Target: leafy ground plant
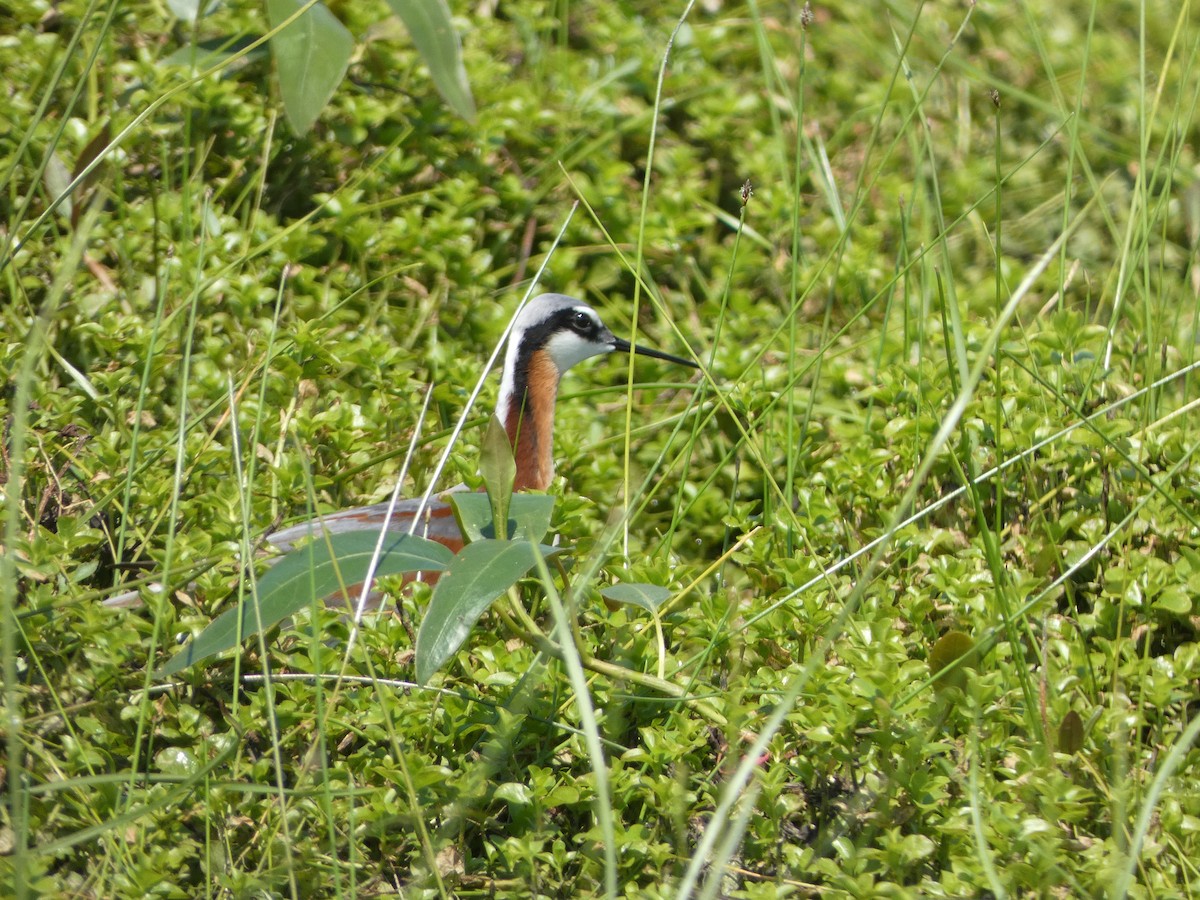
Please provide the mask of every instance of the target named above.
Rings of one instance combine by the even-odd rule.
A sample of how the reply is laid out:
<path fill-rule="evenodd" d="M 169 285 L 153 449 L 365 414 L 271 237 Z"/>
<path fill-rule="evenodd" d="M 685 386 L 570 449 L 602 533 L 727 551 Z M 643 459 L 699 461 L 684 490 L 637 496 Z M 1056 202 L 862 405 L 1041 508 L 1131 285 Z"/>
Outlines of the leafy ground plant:
<path fill-rule="evenodd" d="M 1197 31 L 1190 5 L 796 4 L 551 4 L 523 0 L 453 9 L 478 113 L 473 123 L 448 112 L 404 29 L 372 33 L 383 7 L 329 6 L 357 44 L 344 81 L 302 136 L 281 124 L 270 56 L 249 54 L 207 73 L 163 62 L 213 40 L 263 32 L 263 10 L 224 5 L 185 24 L 160 3 L 11 4 L 0 11 L 0 63 L 11 77 L 0 130 L 3 538 L 0 601 L 5 753 L 0 875 L 3 896 L 455 896 L 1191 896 L 1200 882 L 1196 605 L 1200 568 L 1196 403 L 1200 192 L 1196 185 Z M 538 564 L 481 615 L 467 639 L 418 680 L 417 649 L 431 603 L 429 587 L 392 590 L 395 612 L 362 624 L 313 604 L 165 680 L 153 677 L 194 636 L 253 596 L 260 538 L 280 522 L 382 498 L 396 482 L 421 490 L 449 444 L 445 482 L 478 485 L 479 450 L 453 427 L 519 294 L 542 265 L 541 285 L 588 299 L 623 336 L 696 350 L 703 376 L 656 382 L 633 360 L 567 378 L 557 414 L 553 531 L 572 562 Z M 112 611 L 102 600 L 137 590 L 145 609 Z M 662 587 L 609 607 L 620 582 Z"/>

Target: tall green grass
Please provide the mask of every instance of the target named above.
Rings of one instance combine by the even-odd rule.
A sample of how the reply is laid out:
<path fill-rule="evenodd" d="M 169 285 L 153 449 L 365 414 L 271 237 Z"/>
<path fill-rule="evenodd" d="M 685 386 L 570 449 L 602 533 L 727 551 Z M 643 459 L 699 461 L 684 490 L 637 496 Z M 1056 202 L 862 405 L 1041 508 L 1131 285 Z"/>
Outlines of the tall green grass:
<path fill-rule="evenodd" d="M 5 477 L 0 589 L 6 781 L 0 869 L 4 895 L 639 895 L 1188 896 L 1196 882 L 1195 588 L 1200 582 L 1193 396 L 1197 321 L 1196 30 L 1192 8 L 890 4 L 842 9 L 761 4 L 591 7 L 523 2 L 458 18 L 480 119 L 471 127 L 448 115 L 404 40 L 371 31 L 345 85 L 310 136 L 295 138 L 278 121 L 268 63 L 249 48 L 204 74 L 158 64 L 186 37 L 159 7 L 88 4 L 0 13 L 0 59 L 15 73 L 0 155 Z M 175 642 L 255 591 L 251 562 L 268 527 L 296 516 L 423 488 L 445 454 L 443 484 L 476 479 L 476 419 L 459 417 L 517 297 L 536 271 L 540 286 L 586 297 L 621 334 L 699 359 L 700 377 L 598 362 L 567 378 L 558 416 L 558 530 L 574 564 L 540 572 L 495 609 L 435 684 L 408 680 L 426 589 L 396 595 L 396 612 L 361 628 L 319 608 L 168 685 L 150 677 Z M 616 580 L 665 584 L 674 595 L 656 610 L 603 607 L 598 589 Z M 198 26 L 202 38 L 263 32 L 257 11 L 223 9 Z M 939 639 L 963 634 L 973 653 L 938 669 Z M 114 613 L 97 601 L 134 588 L 146 610 Z M 367 33 L 371 11 L 337 9 L 354 35 Z M 553 254 L 554 232 L 582 204 Z"/>

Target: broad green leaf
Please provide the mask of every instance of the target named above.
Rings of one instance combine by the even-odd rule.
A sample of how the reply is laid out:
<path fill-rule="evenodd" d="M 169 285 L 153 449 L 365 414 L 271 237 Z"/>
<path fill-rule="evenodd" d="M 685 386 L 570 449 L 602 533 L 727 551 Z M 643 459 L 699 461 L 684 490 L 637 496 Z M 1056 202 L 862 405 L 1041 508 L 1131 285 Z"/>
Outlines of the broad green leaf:
<path fill-rule="evenodd" d="M 528 785 L 518 782 L 506 782 L 497 786 L 493 795 L 493 799 L 503 801 L 511 805 L 522 806 L 530 806 L 536 801 Z"/>
<path fill-rule="evenodd" d="M 508 539 L 507 529 L 508 511 L 515 481 L 516 468 L 511 444 L 506 431 L 499 418 L 494 415 L 489 419 L 483 443 L 480 460 L 480 471 L 491 506 L 494 536 L 500 539 Z"/>
<path fill-rule="evenodd" d="M 276 61 L 280 91 L 287 119 L 293 131 L 300 136 L 308 131 L 342 80 L 348 66 L 353 48 L 353 39 L 349 32 L 324 5 L 317 3 L 271 39 L 271 45 Z M 302 0 L 267 0 L 268 19 L 273 30 L 306 5 Z"/>
<path fill-rule="evenodd" d="M 240 632 L 236 607 L 220 615 L 157 672 L 158 677 L 170 676 L 206 658 L 232 648 L 249 636 L 267 629 L 310 605 L 314 597 L 323 600 L 362 583 L 366 576 L 378 539 L 378 530 L 349 531 L 319 539 L 286 555 L 258 580 L 259 616 L 255 615 L 250 600 L 243 611 Z M 376 577 L 420 571 L 444 571 L 455 556 L 443 545 L 417 536 L 405 535 L 387 537 L 376 571 Z"/>
<path fill-rule="evenodd" d="M 613 602 L 640 607 L 652 613 L 656 613 L 662 602 L 671 596 L 672 592 L 668 589 L 658 585 L 639 583 L 620 583 L 603 588 L 600 592 L 602 597 Z"/>
<path fill-rule="evenodd" d="M 539 547 L 526 541 L 504 541 L 481 539 L 466 545 L 456 556 L 448 571 L 440 577 L 417 635 L 415 650 L 416 680 L 425 684 L 462 645 L 480 617 L 500 595 L 504 593 L 535 565 L 538 553 L 554 552 L 553 548 Z"/>
<path fill-rule="evenodd" d="M 517 493 L 510 497 L 506 532 L 511 539 L 541 542 L 549 529 L 555 498 L 549 495 Z M 465 491 L 449 494 L 461 532 L 468 543 L 496 537 L 491 502 L 486 494 Z"/>
<path fill-rule="evenodd" d="M 1153 605 L 1155 609 L 1162 610 L 1180 616 L 1188 616 L 1191 612 L 1193 604 L 1191 595 L 1182 585 L 1169 585 L 1155 598 Z"/>
<path fill-rule="evenodd" d="M 414 44 L 428 67 L 435 86 L 449 106 L 469 123 L 475 121 L 476 109 L 462 61 L 460 41 L 452 23 L 450 12 L 445 0 L 388 0 L 389 6 L 404 23 L 410 34 Z"/>

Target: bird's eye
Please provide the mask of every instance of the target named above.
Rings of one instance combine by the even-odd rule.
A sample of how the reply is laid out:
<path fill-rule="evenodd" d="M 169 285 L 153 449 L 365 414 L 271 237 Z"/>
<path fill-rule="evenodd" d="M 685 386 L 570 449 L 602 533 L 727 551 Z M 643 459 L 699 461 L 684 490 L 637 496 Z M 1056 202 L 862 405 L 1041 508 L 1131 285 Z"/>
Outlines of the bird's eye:
<path fill-rule="evenodd" d="M 575 311 L 571 317 L 569 325 L 573 330 L 582 335 L 589 335 L 593 329 L 593 323 L 591 318 L 583 311 Z"/>

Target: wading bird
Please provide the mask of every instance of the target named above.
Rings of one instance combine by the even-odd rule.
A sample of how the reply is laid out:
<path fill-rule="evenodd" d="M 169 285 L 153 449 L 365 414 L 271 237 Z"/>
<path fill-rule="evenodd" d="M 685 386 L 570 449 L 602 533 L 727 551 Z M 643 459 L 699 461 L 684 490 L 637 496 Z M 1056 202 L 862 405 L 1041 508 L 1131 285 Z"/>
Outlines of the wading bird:
<path fill-rule="evenodd" d="M 642 346 L 635 347 L 613 334 L 589 305 L 575 298 L 554 293 L 541 295 L 527 303 L 515 319 L 507 347 L 496 414 L 510 439 L 516 468 L 514 490 L 546 490 L 554 478 L 553 427 L 558 387 L 563 373 L 583 360 L 616 351 L 629 352 L 695 368 L 695 362 Z M 397 502 L 388 516 L 389 501 L 320 515 L 269 535 L 267 542 L 282 554 L 323 531 L 333 534 L 381 529 L 386 521 L 389 532 L 412 533 L 439 542 L 456 553 L 464 543 L 450 504 L 442 499 L 421 500 L 411 499 Z M 105 605 L 116 608 L 141 606 L 137 590 L 106 599 Z M 429 573 L 425 580 L 436 581 L 436 573 Z M 347 596 L 353 596 L 353 588 L 347 588 Z"/>
<path fill-rule="evenodd" d="M 634 346 L 614 335 L 590 306 L 574 297 L 550 293 L 531 300 L 516 317 L 507 346 L 496 413 L 512 444 L 516 467 L 514 490 L 546 490 L 554 479 L 553 428 L 558 387 L 563 373 L 583 360 L 615 351 L 634 353 L 695 368 L 694 362 L 649 348 Z M 388 501 L 332 513 L 286 528 L 269 536 L 269 544 L 284 553 L 322 529 L 332 534 L 381 528 L 386 519 L 390 531 L 417 534 L 443 544 L 457 553 L 464 543 L 449 503 L 435 499 L 422 505 L 420 500 L 403 500 L 396 504 L 387 520 Z"/>

